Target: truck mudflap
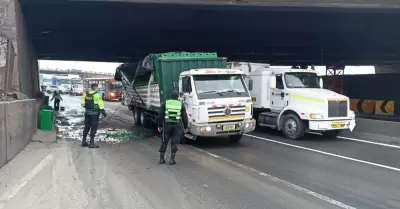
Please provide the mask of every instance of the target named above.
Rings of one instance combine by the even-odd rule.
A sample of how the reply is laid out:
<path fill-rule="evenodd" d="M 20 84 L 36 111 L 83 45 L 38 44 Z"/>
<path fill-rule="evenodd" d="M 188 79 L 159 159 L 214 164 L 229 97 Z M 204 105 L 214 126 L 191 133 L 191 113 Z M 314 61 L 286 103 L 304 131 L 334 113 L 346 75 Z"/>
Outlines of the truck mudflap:
<path fill-rule="evenodd" d="M 313 120 L 309 121 L 309 129 L 314 131 L 318 131 L 337 130 L 343 130 L 347 129 L 348 130 L 353 131 L 356 125 L 355 120 L 354 118 L 350 119 L 337 120 L 325 121 L 321 121 Z"/>
<path fill-rule="evenodd" d="M 194 136 L 206 136 L 210 137 L 217 136 L 241 135 L 242 134 L 251 132 L 255 130 L 256 122 L 254 119 L 245 119 L 245 120 L 238 122 L 237 121 L 233 122 L 226 122 L 207 124 L 201 124 L 191 123 L 190 125 L 189 132 Z"/>

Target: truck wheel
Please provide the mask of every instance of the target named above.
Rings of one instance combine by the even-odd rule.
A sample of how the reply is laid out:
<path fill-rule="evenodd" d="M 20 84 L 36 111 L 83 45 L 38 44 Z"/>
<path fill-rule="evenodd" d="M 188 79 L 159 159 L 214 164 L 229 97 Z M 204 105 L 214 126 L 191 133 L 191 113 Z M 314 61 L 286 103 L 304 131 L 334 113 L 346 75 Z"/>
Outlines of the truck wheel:
<path fill-rule="evenodd" d="M 331 138 L 333 139 L 340 135 L 342 131 L 340 130 L 330 130 L 332 131 L 328 131 L 322 132 L 322 135 L 327 138 Z"/>
<path fill-rule="evenodd" d="M 148 114 L 146 114 L 144 109 L 141 109 L 141 123 L 144 128 L 151 128 L 152 124 L 152 123 L 151 119 L 150 119 Z"/>
<path fill-rule="evenodd" d="M 305 127 L 303 122 L 297 115 L 290 113 L 288 114 L 283 116 L 283 120 L 282 127 L 283 132 L 286 137 L 292 139 L 297 139 L 303 137 L 305 132 Z"/>
<path fill-rule="evenodd" d="M 140 108 L 136 107 L 133 107 L 132 113 L 133 111 L 135 125 L 140 126 L 141 126 L 141 115 Z"/>
<path fill-rule="evenodd" d="M 229 135 L 228 137 L 230 142 L 232 142 L 236 143 L 240 141 L 243 135 Z"/>
<path fill-rule="evenodd" d="M 105 98 L 104 92 L 102 95 L 102 100 L 105 101 L 106 101 Z"/>

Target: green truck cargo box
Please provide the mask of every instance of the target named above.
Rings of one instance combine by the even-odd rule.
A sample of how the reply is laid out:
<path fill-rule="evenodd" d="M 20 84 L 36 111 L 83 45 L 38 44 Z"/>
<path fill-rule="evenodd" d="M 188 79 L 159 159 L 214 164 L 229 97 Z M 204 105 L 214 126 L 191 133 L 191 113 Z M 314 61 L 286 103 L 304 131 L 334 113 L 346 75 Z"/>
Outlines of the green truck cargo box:
<path fill-rule="evenodd" d="M 217 53 L 197 52 L 192 53 L 190 52 L 170 52 L 168 53 L 148 55 L 153 57 L 152 58 L 154 74 L 154 84 L 159 84 L 160 94 L 160 102 L 165 101 L 173 90 L 175 84 L 177 89 L 180 72 L 187 71 L 192 69 L 207 68 L 226 68 L 227 64 L 227 59 L 224 57 L 218 57 Z M 132 86 L 139 87 L 148 86 L 152 71 L 149 71 L 138 75 L 138 72 L 136 72 L 136 76 Z"/>

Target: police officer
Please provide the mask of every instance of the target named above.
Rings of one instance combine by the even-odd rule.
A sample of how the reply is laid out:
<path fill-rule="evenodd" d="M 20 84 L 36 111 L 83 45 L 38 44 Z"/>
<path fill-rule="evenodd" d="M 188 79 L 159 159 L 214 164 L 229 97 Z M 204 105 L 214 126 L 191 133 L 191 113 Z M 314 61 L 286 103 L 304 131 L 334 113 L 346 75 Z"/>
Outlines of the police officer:
<path fill-rule="evenodd" d="M 179 141 L 183 134 L 182 129 L 181 119 L 182 119 L 184 128 L 186 134 L 187 130 L 188 120 L 186 111 L 185 107 L 182 102 L 178 100 L 179 95 L 177 91 L 173 91 L 170 95 L 170 99 L 165 102 L 161 107 L 160 111 L 158 115 L 158 130 L 159 132 L 163 131 L 162 138 L 161 146 L 159 150 L 160 154 L 160 158 L 159 163 L 164 165 L 165 161 L 164 157 L 168 144 L 168 143 L 171 138 L 171 156 L 169 164 L 172 165 L 176 164 L 175 157 L 178 150 L 177 145 Z"/>
<path fill-rule="evenodd" d="M 83 133 L 83 137 L 81 146 L 84 147 L 88 146 L 90 148 L 97 148 L 100 147 L 94 144 L 94 139 L 98 126 L 99 122 L 99 118 L 100 112 L 105 118 L 107 115 L 104 109 L 104 104 L 102 98 L 102 96 L 97 92 L 98 90 L 98 85 L 96 84 L 92 84 L 91 87 L 91 91 L 85 93 L 82 98 L 81 102 L 81 106 L 85 107 L 85 119 L 84 123 L 85 125 Z M 89 132 L 90 129 L 90 144 L 88 145 L 86 141 L 87 136 Z"/>

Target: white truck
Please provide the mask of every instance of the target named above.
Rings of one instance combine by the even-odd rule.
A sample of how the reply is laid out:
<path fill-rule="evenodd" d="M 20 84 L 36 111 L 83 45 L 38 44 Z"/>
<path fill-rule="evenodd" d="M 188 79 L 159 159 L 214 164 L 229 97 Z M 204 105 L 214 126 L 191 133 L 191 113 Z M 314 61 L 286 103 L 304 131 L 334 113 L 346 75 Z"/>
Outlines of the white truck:
<path fill-rule="evenodd" d="M 273 128 L 282 131 L 286 137 L 293 139 L 298 139 L 308 132 L 318 132 L 327 137 L 334 138 L 340 134 L 342 130 L 348 129 L 353 132 L 355 125 L 355 116 L 354 112 L 350 110 L 349 98 L 345 96 L 323 88 L 323 80 L 314 70 L 282 68 L 271 68 L 268 64 L 250 63 L 232 63 L 233 68 L 243 70 L 248 76 L 248 86 L 252 99 L 254 111 L 253 115 L 257 122 L 257 126 Z"/>
<path fill-rule="evenodd" d="M 179 86 L 183 93 L 182 100 L 186 106 L 190 123 L 189 130 L 190 134 L 194 137 L 199 136 L 207 136 L 211 137 L 218 136 L 228 136 L 231 141 L 239 141 L 244 133 L 252 132 L 255 128 L 256 122 L 252 117 L 252 105 L 250 95 L 246 87 L 243 77 L 244 73 L 240 70 L 218 69 L 194 69 L 180 73 Z"/>
<path fill-rule="evenodd" d="M 199 136 L 205 137 L 226 136 L 233 142 L 239 141 L 245 133 L 252 132 L 255 128 L 256 122 L 252 116 L 252 105 L 251 98 L 243 77 L 244 73 L 243 71 L 226 68 L 226 58 L 217 56 L 216 53 L 208 53 L 198 52 L 194 53 L 182 52 L 172 52 L 160 54 L 151 54 L 144 59 L 136 68 L 130 64 L 122 64 L 116 71 L 115 79 L 122 81 L 125 91 L 125 100 L 128 106 L 133 113 L 136 124 L 146 127 L 154 127 L 161 104 L 169 98 L 169 94 L 174 90 L 180 91 L 180 98 L 185 106 L 189 122 L 188 132 L 184 137 L 194 140 Z"/>

